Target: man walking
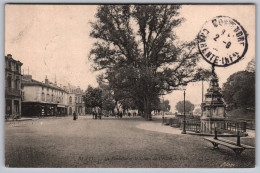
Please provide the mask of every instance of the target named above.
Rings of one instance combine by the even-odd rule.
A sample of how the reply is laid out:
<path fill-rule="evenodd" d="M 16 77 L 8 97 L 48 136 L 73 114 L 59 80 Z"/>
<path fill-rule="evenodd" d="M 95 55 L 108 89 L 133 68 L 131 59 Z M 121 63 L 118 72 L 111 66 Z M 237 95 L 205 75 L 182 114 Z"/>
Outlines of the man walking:
<path fill-rule="evenodd" d="M 76 120 L 77 118 L 77 116 L 74 110 L 73 116 L 73 120 Z"/>
<path fill-rule="evenodd" d="M 92 111 L 93 120 L 95 117 L 95 113 L 96 112 Z"/>
<path fill-rule="evenodd" d="M 95 119 L 97 119 L 97 112 L 95 110 Z"/>

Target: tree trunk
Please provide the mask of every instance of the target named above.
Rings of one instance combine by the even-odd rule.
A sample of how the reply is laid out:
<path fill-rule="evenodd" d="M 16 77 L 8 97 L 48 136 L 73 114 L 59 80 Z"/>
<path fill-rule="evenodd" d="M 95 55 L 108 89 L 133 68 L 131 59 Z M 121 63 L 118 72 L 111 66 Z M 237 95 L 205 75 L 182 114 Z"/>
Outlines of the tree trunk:
<path fill-rule="evenodd" d="M 147 120 L 151 120 L 152 116 L 151 118 L 151 101 L 149 97 L 149 96 L 145 98 L 144 101 L 144 118 Z"/>

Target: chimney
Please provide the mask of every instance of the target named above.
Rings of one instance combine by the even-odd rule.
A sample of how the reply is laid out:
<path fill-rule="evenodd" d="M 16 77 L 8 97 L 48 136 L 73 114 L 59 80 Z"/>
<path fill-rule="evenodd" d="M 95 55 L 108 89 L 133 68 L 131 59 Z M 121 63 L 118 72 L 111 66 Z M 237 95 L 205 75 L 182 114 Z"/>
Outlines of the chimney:
<path fill-rule="evenodd" d="M 45 83 L 46 84 L 47 84 L 48 86 L 49 82 L 46 74 Z"/>
<path fill-rule="evenodd" d="M 12 58 L 12 55 L 11 54 L 7 54 L 8 59 L 9 58 Z"/>

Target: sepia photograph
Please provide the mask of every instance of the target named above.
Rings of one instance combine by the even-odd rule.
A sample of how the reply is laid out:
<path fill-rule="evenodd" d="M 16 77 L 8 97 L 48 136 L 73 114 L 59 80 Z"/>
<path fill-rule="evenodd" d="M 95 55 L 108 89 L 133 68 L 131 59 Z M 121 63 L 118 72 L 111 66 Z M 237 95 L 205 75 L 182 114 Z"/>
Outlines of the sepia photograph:
<path fill-rule="evenodd" d="M 175 4 L 5 4 L 4 25 L 5 34 L 4 47 L 5 60 L 3 66 L 4 72 L 4 137 L 4 155 L 6 168 L 255 168 L 256 152 L 255 79 L 256 53 L 256 4 Z"/>

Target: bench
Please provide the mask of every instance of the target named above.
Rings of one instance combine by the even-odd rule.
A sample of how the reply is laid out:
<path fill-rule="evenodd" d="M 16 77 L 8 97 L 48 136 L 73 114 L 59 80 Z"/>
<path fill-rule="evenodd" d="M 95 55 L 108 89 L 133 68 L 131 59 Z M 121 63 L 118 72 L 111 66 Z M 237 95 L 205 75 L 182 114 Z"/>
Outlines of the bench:
<path fill-rule="evenodd" d="M 215 127 L 214 134 L 214 138 L 203 138 L 206 140 L 212 143 L 213 145 L 213 149 L 218 149 L 218 145 L 222 145 L 231 149 L 237 154 L 235 155 L 239 155 L 246 149 L 256 149 L 253 147 L 248 145 L 242 144 L 240 142 L 240 135 L 238 130 L 237 137 L 237 142 L 234 142 L 226 139 L 220 138 L 218 138 L 217 133 L 217 131 Z"/>

